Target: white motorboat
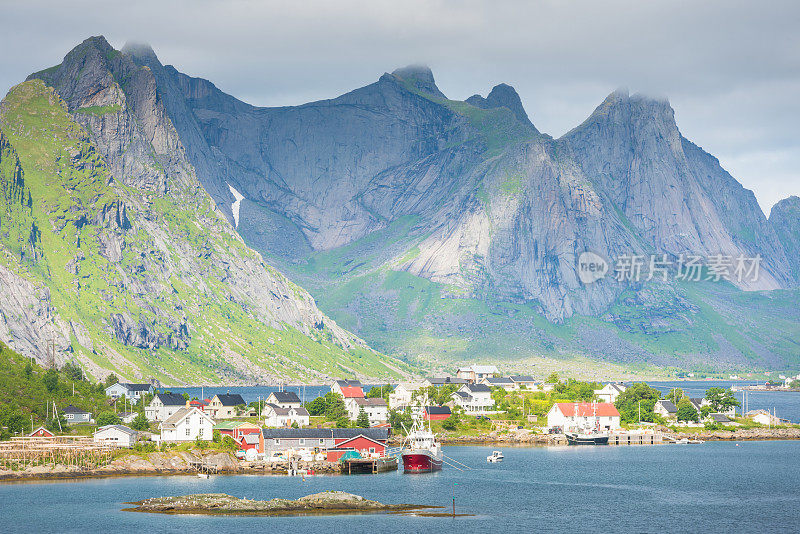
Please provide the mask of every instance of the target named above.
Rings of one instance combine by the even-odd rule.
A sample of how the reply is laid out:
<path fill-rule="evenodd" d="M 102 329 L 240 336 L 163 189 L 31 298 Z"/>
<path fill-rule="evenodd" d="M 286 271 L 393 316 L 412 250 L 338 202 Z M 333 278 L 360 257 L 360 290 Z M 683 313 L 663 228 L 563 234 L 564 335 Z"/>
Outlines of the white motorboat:
<path fill-rule="evenodd" d="M 493 450 L 491 455 L 487 456 L 487 462 L 491 463 L 495 463 L 503 461 L 504 457 L 503 453 L 500 451 L 495 450 L 494 452 Z"/>

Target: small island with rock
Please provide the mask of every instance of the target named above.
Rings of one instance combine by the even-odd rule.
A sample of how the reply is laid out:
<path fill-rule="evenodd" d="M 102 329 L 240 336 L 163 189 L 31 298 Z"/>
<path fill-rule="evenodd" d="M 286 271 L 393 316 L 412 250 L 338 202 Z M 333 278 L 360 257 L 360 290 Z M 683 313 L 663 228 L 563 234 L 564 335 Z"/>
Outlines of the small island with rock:
<path fill-rule="evenodd" d="M 241 515 L 268 516 L 275 515 L 318 515 L 374 513 L 408 513 L 440 507 L 405 504 L 385 504 L 342 491 L 328 491 L 310 495 L 294 500 L 276 498 L 266 501 L 238 498 L 224 493 L 196 494 L 183 496 L 161 497 L 147 499 L 142 501 L 126 503 L 137 506 L 123 510 L 127 511 L 172 514 Z M 438 515 L 427 511 L 426 515 Z"/>

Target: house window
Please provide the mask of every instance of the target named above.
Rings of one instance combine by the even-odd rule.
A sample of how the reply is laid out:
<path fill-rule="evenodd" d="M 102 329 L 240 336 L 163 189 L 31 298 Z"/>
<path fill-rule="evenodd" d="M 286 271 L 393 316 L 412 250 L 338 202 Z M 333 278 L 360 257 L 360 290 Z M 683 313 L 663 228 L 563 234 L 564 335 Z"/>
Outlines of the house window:
<path fill-rule="evenodd" d="M 369 450 L 370 453 L 375 453 L 376 451 L 375 447 L 370 447 Z"/>
<path fill-rule="evenodd" d="M 305 445 L 305 440 L 304 438 L 300 438 L 299 441 L 299 445 Z"/>
<path fill-rule="evenodd" d="M 190 436 L 190 427 L 187 427 L 185 432 L 186 434 L 186 436 Z"/>
<path fill-rule="evenodd" d="M 280 444 L 280 440 L 278 438 L 274 438 L 274 445 L 278 445 Z"/>
<path fill-rule="evenodd" d="M 322 445 L 324 445 L 325 442 L 323 438 L 320 438 L 319 440 L 319 444 Z"/>

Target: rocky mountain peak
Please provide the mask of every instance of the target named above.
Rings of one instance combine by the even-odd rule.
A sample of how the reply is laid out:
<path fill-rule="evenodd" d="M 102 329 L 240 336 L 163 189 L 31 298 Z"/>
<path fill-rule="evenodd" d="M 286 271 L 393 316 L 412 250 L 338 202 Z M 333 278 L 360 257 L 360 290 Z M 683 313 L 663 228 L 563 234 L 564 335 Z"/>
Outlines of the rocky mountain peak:
<path fill-rule="evenodd" d="M 146 43 L 132 42 L 126 42 L 121 51 L 124 54 L 130 56 L 139 63 L 143 63 L 147 64 L 151 61 L 158 62 L 158 59 L 154 51 L 150 45 Z"/>
<path fill-rule="evenodd" d="M 800 197 L 796 196 L 791 196 L 780 201 L 773 206 L 769 218 L 769 223 L 775 231 L 786 253 L 786 257 L 790 264 L 796 279 L 800 282 Z"/>
<path fill-rule="evenodd" d="M 519 121 L 535 129 L 534 125 L 530 120 L 522 104 L 520 97 L 513 87 L 504 83 L 502 83 L 495 86 L 486 98 L 477 94 L 470 97 L 465 101 L 468 103 L 484 109 L 493 109 L 503 107 L 508 108 L 515 116 Z"/>
<path fill-rule="evenodd" d="M 429 67 L 422 65 L 410 65 L 396 70 L 392 72 L 393 76 L 410 84 L 418 90 L 442 98 L 447 97 L 441 92 L 437 86 L 432 72 Z"/>

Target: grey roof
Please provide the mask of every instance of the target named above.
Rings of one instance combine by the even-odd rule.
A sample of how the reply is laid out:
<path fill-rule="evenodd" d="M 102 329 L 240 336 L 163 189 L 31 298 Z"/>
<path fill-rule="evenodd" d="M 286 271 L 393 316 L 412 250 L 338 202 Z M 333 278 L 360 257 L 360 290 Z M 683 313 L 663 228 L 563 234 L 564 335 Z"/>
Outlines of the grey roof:
<path fill-rule="evenodd" d="M 528 375 L 511 375 L 510 378 L 513 382 L 535 382 L 534 378 Z"/>
<path fill-rule="evenodd" d="M 267 403 L 266 407 L 268 407 L 274 411 L 276 415 L 289 415 L 290 411 L 294 410 L 297 415 L 304 416 L 308 416 L 309 414 L 306 408 L 302 407 L 283 408 L 279 406 L 272 403 Z"/>
<path fill-rule="evenodd" d="M 126 426 L 122 425 L 107 425 L 99 428 L 95 431 L 95 434 L 105 430 L 114 429 L 118 430 L 132 436 L 137 436 L 138 432 Z"/>
<path fill-rule="evenodd" d="M 433 385 L 461 384 L 466 384 L 468 380 L 454 377 L 432 377 L 427 380 Z"/>
<path fill-rule="evenodd" d="M 186 404 L 186 401 L 182 395 L 177 393 L 157 393 L 153 398 L 159 398 L 162 403 L 166 406 L 182 406 Z"/>
<path fill-rule="evenodd" d="M 510 378 L 502 377 L 488 377 L 484 379 L 485 381 L 491 384 L 513 384 L 513 382 Z"/>
<path fill-rule="evenodd" d="M 283 403 L 301 403 L 300 399 L 296 393 L 292 392 L 283 392 L 277 391 L 279 392 L 272 392 L 270 396 L 274 396 L 277 401 Z"/>
<path fill-rule="evenodd" d="M 472 396 L 467 393 L 462 391 L 457 391 L 453 394 L 466 399 L 470 399 L 471 397 Z"/>
<path fill-rule="evenodd" d="M 473 393 L 484 392 L 484 393 L 489 392 L 490 394 L 491 390 L 490 387 L 484 384 L 468 384 L 466 387 Z"/>
<path fill-rule="evenodd" d="M 730 418 L 724 414 L 720 413 L 712 413 L 708 415 L 710 416 L 710 418 L 716 422 L 723 423 L 731 422 Z"/>
<path fill-rule="evenodd" d="M 121 383 L 119 383 L 123 386 L 130 391 L 149 391 L 152 387 L 152 385 L 148 383 L 148 384 Z"/>
<path fill-rule="evenodd" d="M 659 400 L 658 403 L 659 404 L 669 413 L 677 413 L 677 410 L 678 411 L 676 406 L 672 401 L 668 400 Z"/>
<path fill-rule="evenodd" d="M 386 427 L 378 427 L 374 428 L 331 428 L 327 429 L 323 428 L 315 428 L 297 429 L 289 428 L 269 429 L 265 428 L 262 432 L 265 439 L 321 439 L 325 438 L 344 439 L 349 439 L 361 435 L 377 441 L 388 439 L 389 429 Z"/>
<path fill-rule="evenodd" d="M 352 398 L 351 400 L 355 402 L 360 406 L 387 406 L 387 402 L 382 398 Z"/>
<path fill-rule="evenodd" d="M 212 418 L 206 414 L 202 411 L 196 408 L 192 407 L 188 408 L 184 407 L 176 411 L 172 416 L 171 416 L 161 424 L 162 428 L 175 428 L 175 426 L 191 412 L 195 410 L 210 419 Z"/>
<path fill-rule="evenodd" d="M 241 405 L 246 404 L 244 400 L 240 394 L 219 394 L 215 396 L 218 398 L 222 405 L 227 407 Z"/>
<path fill-rule="evenodd" d="M 88 412 L 73 406 L 74 405 L 70 405 L 63 409 L 63 413 L 84 414 L 89 414 L 92 412 Z"/>
<path fill-rule="evenodd" d="M 429 414 L 451 414 L 450 408 L 446 406 L 426 406 L 425 411 Z"/>

